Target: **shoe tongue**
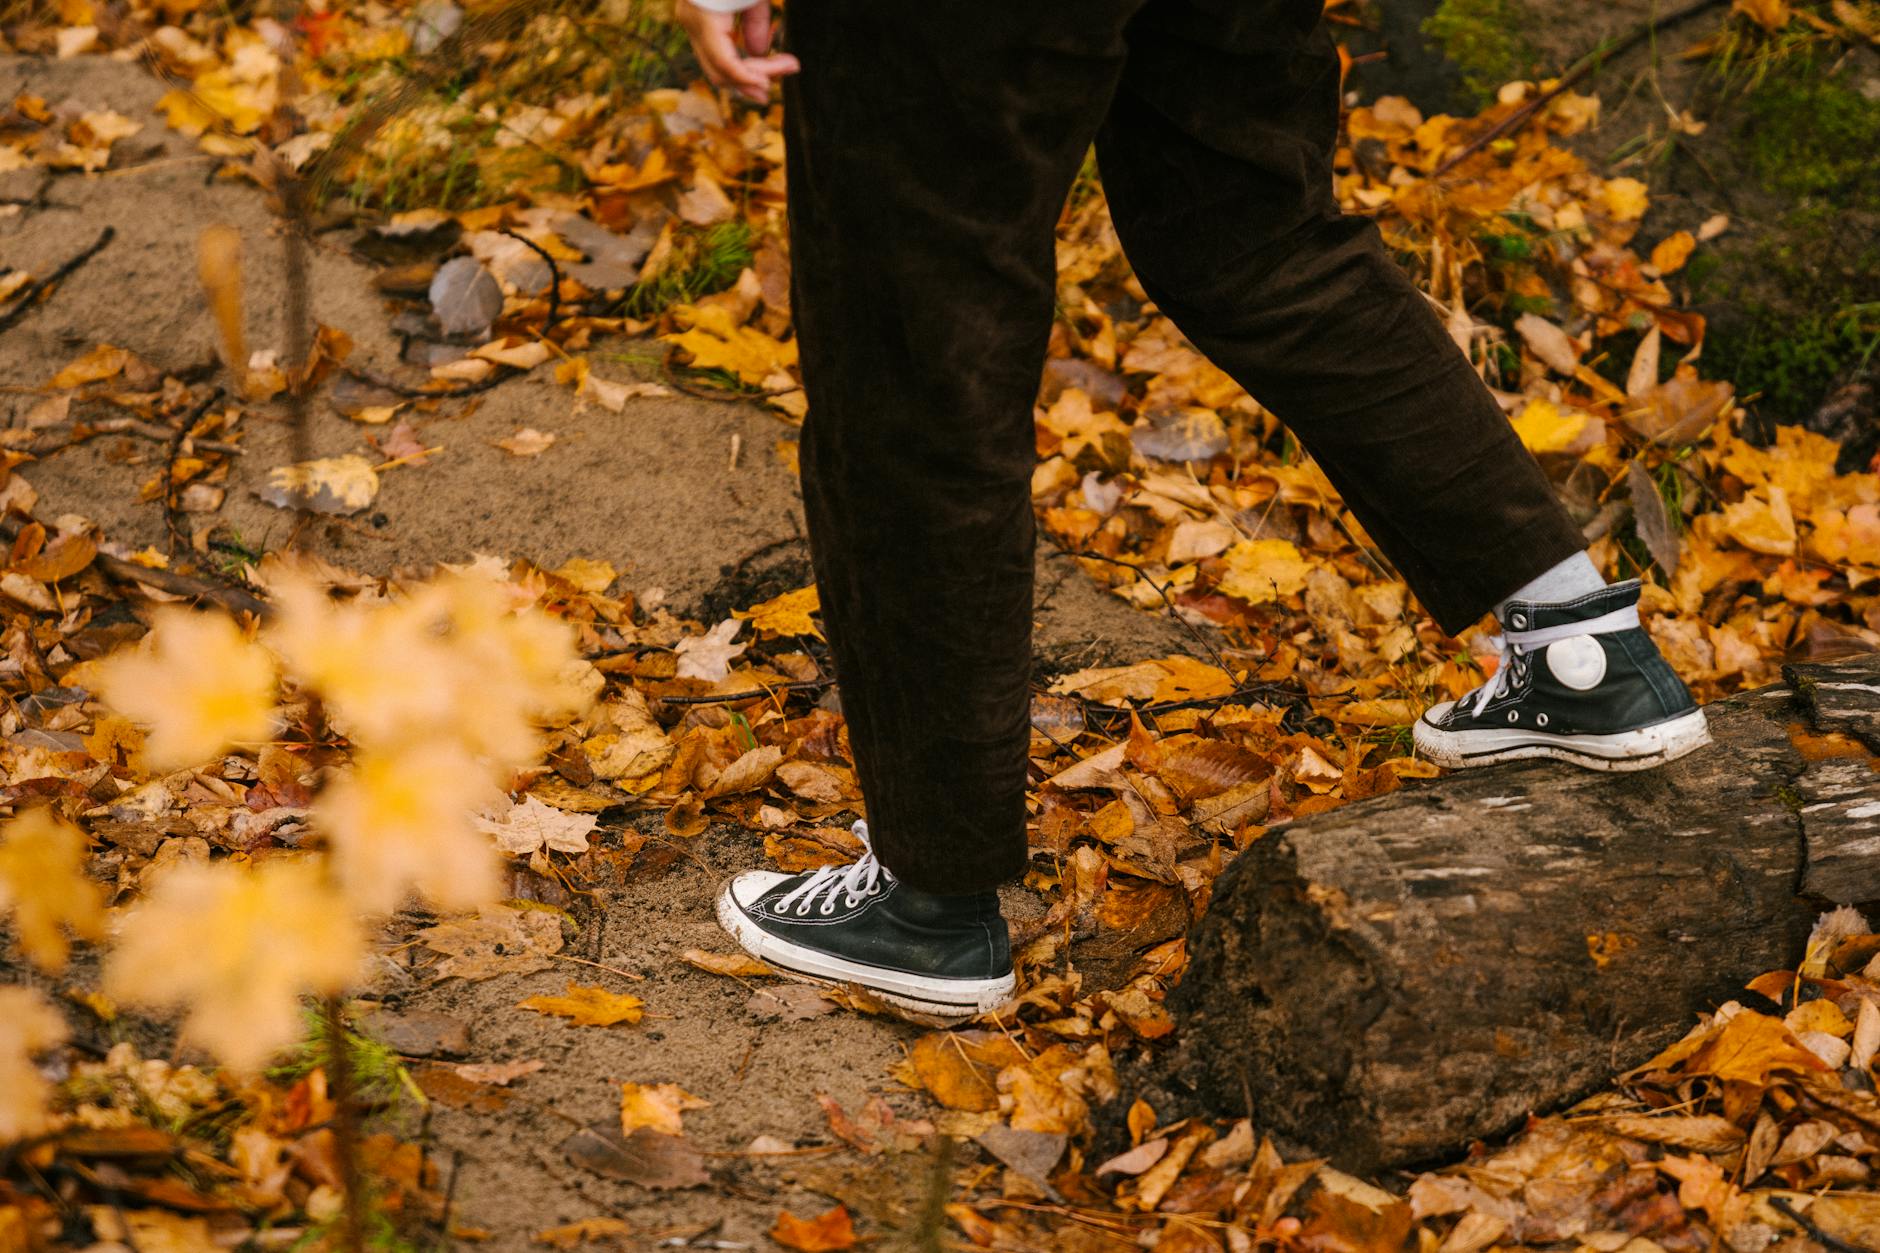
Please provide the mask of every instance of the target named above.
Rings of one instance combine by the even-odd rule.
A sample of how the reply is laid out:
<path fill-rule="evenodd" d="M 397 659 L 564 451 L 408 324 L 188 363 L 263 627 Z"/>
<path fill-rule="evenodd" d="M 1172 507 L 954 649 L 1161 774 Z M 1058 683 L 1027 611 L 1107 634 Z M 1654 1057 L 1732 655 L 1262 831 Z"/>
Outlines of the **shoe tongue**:
<path fill-rule="evenodd" d="M 1510 602 L 1504 609 L 1501 619 L 1504 629 L 1531 630 L 1593 620 L 1611 612 L 1636 605 L 1640 598 L 1642 583 L 1634 579 L 1610 585 L 1598 592 L 1564 602 Z"/>

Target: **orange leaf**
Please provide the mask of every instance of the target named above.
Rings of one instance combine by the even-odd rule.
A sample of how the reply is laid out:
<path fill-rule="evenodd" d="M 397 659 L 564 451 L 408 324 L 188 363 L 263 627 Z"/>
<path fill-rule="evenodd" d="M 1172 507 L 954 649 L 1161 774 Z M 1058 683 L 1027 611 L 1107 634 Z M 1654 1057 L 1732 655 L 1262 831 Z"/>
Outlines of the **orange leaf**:
<path fill-rule="evenodd" d="M 1651 253 L 1651 263 L 1662 274 L 1670 274 L 1682 268 L 1695 248 L 1696 239 L 1690 232 L 1681 230 L 1661 241 Z"/>
<path fill-rule="evenodd" d="M 840 1205 L 812 1219 L 802 1219 L 784 1210 L 768 1234 L 779 1244 L 802 1253 L 827 1253 L 853 1248 L 857 1239 L 851 1219 L 845 1207 Z"/>

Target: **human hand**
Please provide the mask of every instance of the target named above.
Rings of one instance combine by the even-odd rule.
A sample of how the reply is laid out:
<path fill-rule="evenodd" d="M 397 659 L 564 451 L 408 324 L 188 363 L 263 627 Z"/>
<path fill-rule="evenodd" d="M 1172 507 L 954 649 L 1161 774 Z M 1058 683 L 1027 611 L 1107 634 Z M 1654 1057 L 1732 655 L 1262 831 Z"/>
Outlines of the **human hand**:
<path fill-rule="evenodd" d="M 794 55 L 770 52 L 772 29 L 770 0 L 755 0 L 740 11 L 725 11 L 689 0 L 677 0 L 674 17 L 678 25 L 685 30 L 705 75 L 714 85 L 731 88 L 756 103 L 767 103 L 774 81 L 801 68 Z"/>

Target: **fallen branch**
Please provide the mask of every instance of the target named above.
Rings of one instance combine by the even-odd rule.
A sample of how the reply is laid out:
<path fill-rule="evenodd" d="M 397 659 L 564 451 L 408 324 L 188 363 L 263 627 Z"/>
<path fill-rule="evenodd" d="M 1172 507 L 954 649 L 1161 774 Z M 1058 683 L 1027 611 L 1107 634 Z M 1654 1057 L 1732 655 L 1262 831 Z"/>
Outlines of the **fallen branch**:
<path fill-rule="evenodd" d="M 1549 89 L 1523 104 L 1441 163 L 1428 177 L 1432 179 L 1440 178 L 1493 142 L 1522 128 L 1550 103 L 1602 65 L 1607 59 L 1619 55 L 1647 39 L 1708 9 L 1720 4 L 1723 0 L 1697 0 L 1685 8 L 1639 25 L 1625 35 L 1602 43 L 1583 56 Z"/>
<path fill-rule="evenodd" d="M 819 679 L 804 681 L 795 681 L 776 685 L 770 688 L 760 688 L 719 696 L 681 696 L 659 697 L 654 698 L 666 704 L 691 706 L 733 703 L 773 696 L 780 692 L 820 689 L 835 685 L 835 679 Z"/>
<path fill-rule="evenodd" d="M 115 238 L 115 227 L 106 226 L 93 243 L 63 263 L 45 278 L 27 285 L 12 308 L 0 317 L 0 332 L 10 329 L 24 316 L 27 310 L 35 306 L 43 295 L 91 259 Z"/>
<path fill-rule="evenodd" d="M 233 611 L 246 612 L 264 618 L 271 616 L 272 607 L 251 593 L 231 585 L 173 571 L 152 568 L 100 552 L 94 559 L 94 563 L 107 574 L 120 580 L 134 582 L 177 596 L 213 601 Z"/>

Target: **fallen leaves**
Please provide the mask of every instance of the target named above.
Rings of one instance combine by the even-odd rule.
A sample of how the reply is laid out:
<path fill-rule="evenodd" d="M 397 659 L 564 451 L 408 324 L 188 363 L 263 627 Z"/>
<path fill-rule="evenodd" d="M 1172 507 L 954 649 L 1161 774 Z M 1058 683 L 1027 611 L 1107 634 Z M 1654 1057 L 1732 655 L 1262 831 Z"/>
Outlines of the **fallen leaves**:
<path fill-rule="evenodd" d="M 649 1085 L 627 1082 L 621 1084 L 620 1121 L 622 1136 L 629 1136 L 643 1127 L 665 1135 L 678 1136 L 683 1133 L 682 1118 L 685 1112 L 709 1107 L 711 1103 L 686 1092 L 676 1084 L 666 1083 Z"/>
<path fill-rule="evenodd" d="M 593 1026 L 602 1027 L 639 1022 L 643 1014 L 643 1001 L 631 995 L 613 993 L 599 987 L 583 986 L 569 980 L 565 994 L 560 996 L 540 995 L 530 997 L 519 1003 L 518 1007 L 546 1014 L 569 1018 L 569 1026 Z"/>
<path fill-rule="evenodd" d="M 585 853 L 589 847 L 589 836 L 599 821 L 593 814 L 572 814 L 550 807 L 532 795 L 510 805 L 499 817 L 479 817 L 475 821 L 477 827 L 493 837 L 498 848 L 508 854 L 524 857 L 546 850 L 571 854 Z"/>
<path fill-rule="evenodd" d="M 589 1243 L 598 1244 L 623 1242 L 631 1235 L 631 1228 L 624 1220 L 608 1217 L 595 1217 L 536 1232 L 531 1237 L 531 1242 L 562 1250 L 573 1249 Z"/>
<path fill-rule="evenodd" d="M 316 513 L 338 516 L 348 516 L 362 511 L 371 505 L 378 495 L 379 477 L 371 461 L 358 453 L 273 468 L 256 494 L 266 503 L 282 509 L 303 509 Z"/>
<path fill-rule="evenodd" d="M 679 306 L 672 311 L 679 324 L 690 329 L 664 336 L 665 341 L 687 352 L 695 369 L 725 371 L 746 384 L 761 388 L 794 387 L 795 383 L 789 372 L 797 363 L 796 341 L 781 342 L 753 327 L 736 325 L 730 311 L 722 306 Z"/>
<path fill-rule="evenodd" d="M 800 1218 L 788 1211 L 781 1212 L 768 1234 L 778 1244 L 801 1253 L 832 1253 L 853 1248 L 858 1238 L 847 1210 L 840 1204 L 832 1209 L 810 1219 Z"/>
<path fill-rule="evenodd" d="M 612 1119 L 579 1130 L 563 1142 L 563 1151 L 573 1163 L 604 1177 L 624 1180 L 649 1189 L 661 1190 L 700 1187 L 711 1181 L 701 1154 L 682 1137 L 664 1134 L 643 1127 L 624 1137 Z"/>
<path fill-rule="evenodd" d="M 516 457 L 532 457 L 540 455 L 556 442 L 558 436 L 524 426 L 509 436 L 494 442 L 496 446 Z"/>
<path fill-rule="evenodd" d="M 434 971 L 438 978 L 460 977 L 471 981 L 503 975 L 536 973 L 553 968 L 552 955 L 560 951 L 563 942 L 560 918 L 544 911 L 491 906 L 470 917 L 443 923 L 418 931 L 414 939 L 443 958 Z"/>
<path fill-rule="evenodd" d="M 681 955 L 682 960 L 698 969 L 711 973 L 733 977 L 759 977 L 772 975 L 776 973 L 765 963 L 744 953 L 720 954 L 697 949 L 687 949 Z"/>

